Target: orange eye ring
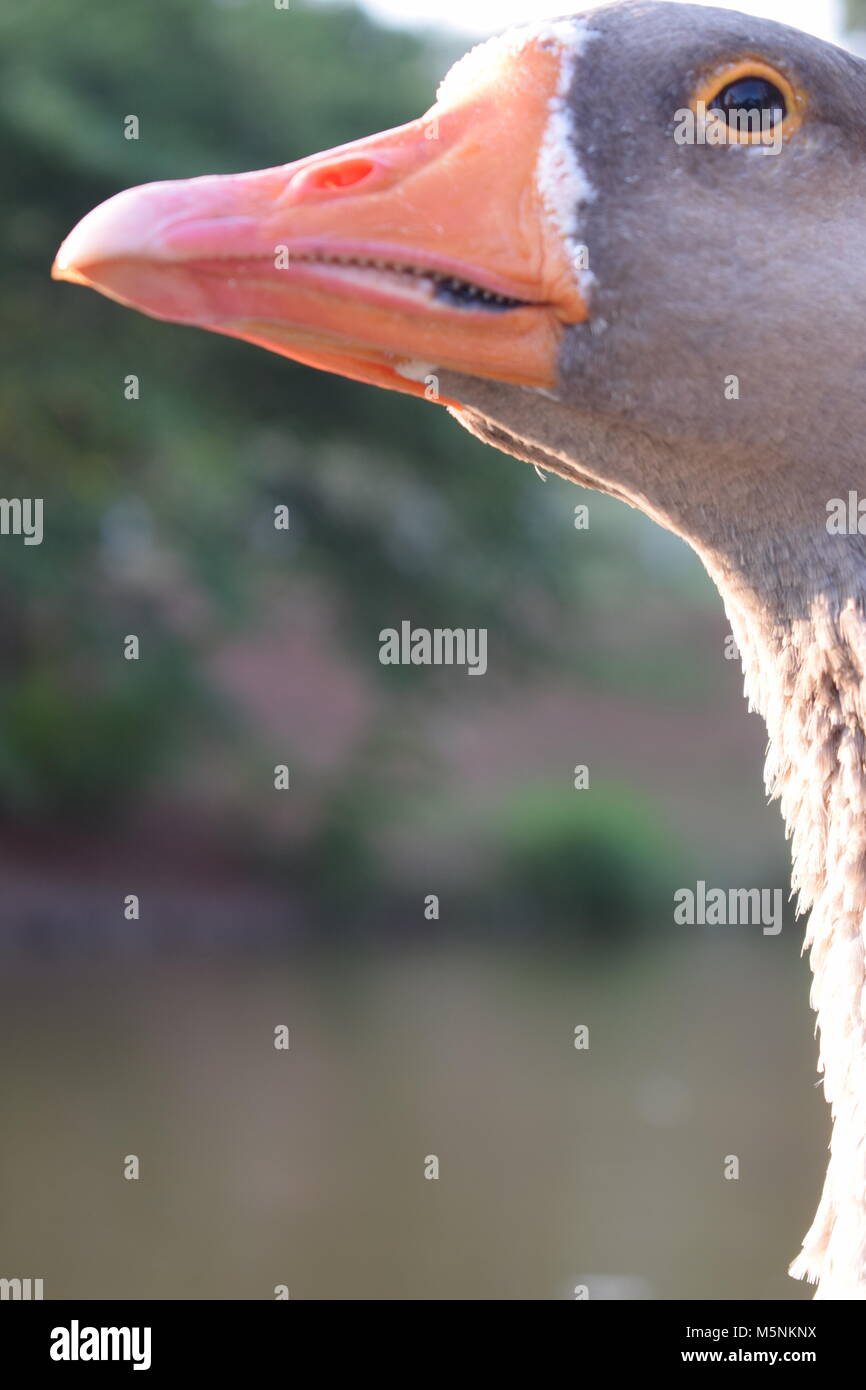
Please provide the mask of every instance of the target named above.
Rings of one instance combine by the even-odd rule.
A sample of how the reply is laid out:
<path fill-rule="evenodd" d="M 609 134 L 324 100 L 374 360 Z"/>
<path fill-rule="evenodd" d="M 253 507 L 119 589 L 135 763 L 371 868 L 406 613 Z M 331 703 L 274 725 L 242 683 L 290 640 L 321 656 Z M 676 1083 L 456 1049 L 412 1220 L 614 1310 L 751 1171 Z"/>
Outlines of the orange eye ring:
<path fill-rule="evenodd" d="M 746 57 L 720 66 L 705 76 L 694 93 L 690 106 L 699 120 L 703 119 L 708 124 L 717 120 L 724 125 L 726 133 L 725 142 L 750 145 L 775 142 L 780 131 L 783 139 L 787 140 L 801 126 L 806 104 L 806 95 L 802 89 L 777 68 L 763 59 L 755 57 Z M 751 78 L 764 80 L 777 89 L 784 99 L 785 113 L 782 120 L 771 126 L 756 130 L 752 121 L 747 119 L 733 124 L 717 113 L 712 113 L 713 105 L 723 91 L 734 83 Z M 754 112 L 741 112 L 741 116 L 754 116 Z"/>

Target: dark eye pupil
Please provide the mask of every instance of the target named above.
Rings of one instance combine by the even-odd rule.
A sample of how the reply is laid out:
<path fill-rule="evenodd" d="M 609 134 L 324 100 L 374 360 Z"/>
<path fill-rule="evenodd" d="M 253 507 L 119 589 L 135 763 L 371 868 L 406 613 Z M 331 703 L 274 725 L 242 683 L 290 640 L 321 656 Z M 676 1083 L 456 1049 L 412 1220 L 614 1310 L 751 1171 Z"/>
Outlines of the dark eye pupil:
<path fill-rule="evenodd" d="M 761 77 L 744 77 L 731 83 L 722 90 L 710 105 L 710 110 L 717 111 L 727 119 L 730 125 L 730 114 L 739 111 L 758 111 L 768 113 L 770 124 L 774 125 L 783 120 L 786 114 L 785 99 L 780 90 L 770 81 Z"/>

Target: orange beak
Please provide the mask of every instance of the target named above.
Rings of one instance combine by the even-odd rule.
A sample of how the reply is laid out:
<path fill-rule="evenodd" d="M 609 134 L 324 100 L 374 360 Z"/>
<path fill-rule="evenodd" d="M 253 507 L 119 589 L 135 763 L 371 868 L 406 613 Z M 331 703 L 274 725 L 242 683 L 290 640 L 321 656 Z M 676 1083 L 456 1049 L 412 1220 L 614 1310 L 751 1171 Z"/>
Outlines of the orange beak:
<path fill-rule="evenodd" d="M 403 391 L 439 399 L 429 380 L 440 369 L 549 389 L 556 384 L 558 343 L 564 326 L 588 316 L 567 246 L 537 187 L 536 168 L 563 57 L 558 48 L 529 43 L 517 54 L 500 55 L 474 82 L 415 122 L 284 166 L 252 173 L 149 184 L 123 192 L 95 209 L 75 227 L 59 251 L 51 274 L 89 287 L 152 316 L 242 338 L 315 367 Z"/>

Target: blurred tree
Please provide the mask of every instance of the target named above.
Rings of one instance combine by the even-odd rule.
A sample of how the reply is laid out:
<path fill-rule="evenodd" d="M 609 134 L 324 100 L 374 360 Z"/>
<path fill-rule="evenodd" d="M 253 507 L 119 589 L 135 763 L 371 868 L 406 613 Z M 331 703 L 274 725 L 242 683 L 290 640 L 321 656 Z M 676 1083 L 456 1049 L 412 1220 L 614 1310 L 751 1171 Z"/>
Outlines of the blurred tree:
<path fill-rule="evenodd" d="M 401 122 L 427 109 L 439 77 L 459 51 L 435 36 L 380 28 L 355 7 L 294 4 L 287 12 L 253 0 L 42 0 L 39 5 L 11 4 L 0 13 L 0 138 L 4 151 L 0 312 L 5 356 L 0 392 L 4 495 L 45 499 L 46 531 L 42 546 L 0 543 L 0 811 L 20 817 L 105 816 L 136 804 L 132 792 L 166 768 L 174 775 L 218 731 L 222 750 L 229 745 L 229 711 L 217 702 L 207 662 L 234 623 L 250 629 L 265 595 L 289 603 L 293 578 L 312 578 L 329 600 L 343 648 L 379 683 L 378 725 L 333 787 L 318 863 L 368 863 L 364 842 L 375 816 L 400 813 L 385 772 L 378 794 L 370 793 L 371 752 L 398 746 L 438 689 L 434 676 L 421 694 L 396 667 L 384 682 L 378 660 L 378 630 L 406 616 L 426 626 L 485 626 L 491 631 L 497 669 L 525 672 L 587 656 L 575 639 L 578 572 L 630 608 L 629 584 L 646 560 L 622 538 L 631 519 L 594 499 L 601 522 L 574 542 L 575 489 L 506 460 L 465 435 L 440 408 L 322 374 L 232 340 L 154 322 L 47 277 L 54 252 L 73 224 L 93 205 L 135 182 L 275 165 Z M 262 767 L 254 729 L 239 730 L 239 748 L 251 780 Z M 132 631 L 142 639 L 139 663 L 122 660 L 122 638 Z M 289 536 L 273 531 L 273 506 L 290 505 Z M 123 386 L 131 373 L 140 381 L 140 399 L 127 400 Z M 123 136 L 128 115 L 139 118 L 139 139 Z"/>
<path fill-rule="evenodd" d="M 0 805 L 49 809 L 59 798 L 49 760 L 35 758 L 39 716 L 50 724 L 63 713 L 70 741 L 91 721 L 93 698 L 136 710 L 141 737 L 155 755 L 134 763 L 144 776 L 208 702 L 198 659 L 214 632 L 251 599 L 268 569 L 318 575 L 334 594 L 346 637 L 361 658 L 375 665 L 378 629 L 399 602 L 417 621 L 487 623 L 503 632 L 502 655 L 516 637 L 531 637 L 532 594 L 566 590 L 526 496 L 537 480 L 524 469 L 507 469 L 458 431 L 440 410 L 327 377 L 242 345 L 186 330 L 167 329 L 47 279 L 52 252 L 78 216 L 118 189 L 145 180 L 270 165 L 403 121 L 430 104 L 435 78 L 454 56 L 432 39 L 380 29 L 356 9 L 171 0 L 144 6 L 105 0 L 45 0 L 39 7 L 13 6 L 0 15 L 0 131 L 4 145 L 3 336 L 7 351 L 0 401 L 5 496 L 44 496 L 49 525 L 43 547 L 0 546 L 0 668 L 6 715 L 0 735 Z M 61 801 L 122 790 L 122 779 L 88 775 L 82 759 L 80 786 L 70 772 Z M 142 632 L 150 679 L 122 671 L 120 637 L 129 629 Z M 115 768 L 127 745 L 123 719 L 108 724 L 90 756 Z M 277 545 L 269 522 L 275 501 L 292 508 L 292 546 Z M 197 620 L 179 644 L 177 609 L 183 595 L 195 596 Z M 132 372 L 140 379 L 140 400 L 124 399 L 124 378 Z M 511 601 L 519 575 L 525 576 L 526 612 Z M 124 139 L 124 117 L 138 116 L 140 139 Z M 43 694 L 31 703 L 15 691 L 35 681 Z"/>

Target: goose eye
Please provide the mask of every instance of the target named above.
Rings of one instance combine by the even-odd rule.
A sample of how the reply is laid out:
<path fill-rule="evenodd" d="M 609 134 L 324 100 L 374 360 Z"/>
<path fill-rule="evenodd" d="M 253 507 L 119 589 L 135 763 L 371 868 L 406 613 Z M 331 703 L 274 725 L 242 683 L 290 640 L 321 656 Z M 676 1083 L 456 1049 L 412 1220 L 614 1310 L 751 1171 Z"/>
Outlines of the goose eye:
<path fill-rule="evenodd" d="M 690 106 L 699 120 L 708 118 L 726 133 L 726 144 L 772 144 L 774 149 L 779 149 L 779 138 L 787 141 L 800 128 L 808 107 L 808 94 L 793 77 L 757 55 L 746 55 L 707 72 L 693 91 Z"/>
<path fill-rule="evenodd" d="M 783 120 L 787 114 L 787 105 L 782 91 L 767 78 L 759 76 L 748 76 L 739 78 L 725 86 L 707 106 L 710 111 L 718 112 L 730 125 L 732 113 L 756 111 L 767 114 L 767 122 L 771 128 Z"/>

